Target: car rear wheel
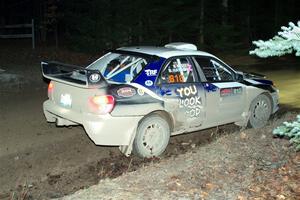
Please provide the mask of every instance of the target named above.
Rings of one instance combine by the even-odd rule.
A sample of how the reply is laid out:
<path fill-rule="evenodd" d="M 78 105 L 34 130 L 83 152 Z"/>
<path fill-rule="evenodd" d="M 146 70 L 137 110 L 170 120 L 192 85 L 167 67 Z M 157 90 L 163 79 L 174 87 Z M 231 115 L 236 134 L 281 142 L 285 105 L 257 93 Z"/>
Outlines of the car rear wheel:
<path fill-rule="evenodd" d="M 143 119 L 140 123 L 137 129 L 136 137 L 135 137 L 133 145 L 133 153 L 140 157 L 145 158 L 147 158 L 159 156 L 164 152 L 169 142 L 170 134 L 170 127 L 167 121 L 159 115 L 157 114 L 152 114 Z"/>
<path fill-rule="evenodd" d="M 249 126 L 256 129 L 264 127 L 267 123 L 270 117 L 271 113 L 271 102 L 269 98 L 266 95 L 262 94 L 258 96 L 252 101 L 250 108 L 250 111 Z"/>

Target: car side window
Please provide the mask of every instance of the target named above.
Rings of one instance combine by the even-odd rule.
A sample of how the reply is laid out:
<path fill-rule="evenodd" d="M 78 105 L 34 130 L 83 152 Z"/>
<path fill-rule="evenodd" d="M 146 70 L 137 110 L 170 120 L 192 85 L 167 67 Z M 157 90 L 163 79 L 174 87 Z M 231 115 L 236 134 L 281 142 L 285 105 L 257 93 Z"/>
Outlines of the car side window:
<path fill-rule="evenodd" d="M 169 61 L 162 71 L 161 74 L 159 82 L 162 83 L 171 83 L 169 84 L 176 83 L 182 83 L 195 82 L 195 74 L 193 66 L 189 59 L 185 57 L 180 57 L 182 58 L 174 58 Z"/>
<path fill-rule="evenodd" d="M 234 75 L 232 71 L 228 69 L 225 65 L 218 61 L 212 58 L 206 57 L 195 57 L 195 59 L 201 68 L 203 72 L 205 77 L 206 77 L 207 81 L 211 82 L 222 81 L 233 81 L 234 79 Z"/>

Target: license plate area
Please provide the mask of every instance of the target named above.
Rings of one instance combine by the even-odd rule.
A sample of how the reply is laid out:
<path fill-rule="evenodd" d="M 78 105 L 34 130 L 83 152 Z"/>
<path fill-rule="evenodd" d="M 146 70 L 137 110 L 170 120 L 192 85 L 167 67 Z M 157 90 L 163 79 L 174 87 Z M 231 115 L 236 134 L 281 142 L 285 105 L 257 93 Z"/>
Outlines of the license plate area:
<path fill-rule="evenodd" d="M 71 108 L 72 106 L 72 98 L 70 94 L 61 94 L 60 99 L 60 105 L 67 108 Z"/>

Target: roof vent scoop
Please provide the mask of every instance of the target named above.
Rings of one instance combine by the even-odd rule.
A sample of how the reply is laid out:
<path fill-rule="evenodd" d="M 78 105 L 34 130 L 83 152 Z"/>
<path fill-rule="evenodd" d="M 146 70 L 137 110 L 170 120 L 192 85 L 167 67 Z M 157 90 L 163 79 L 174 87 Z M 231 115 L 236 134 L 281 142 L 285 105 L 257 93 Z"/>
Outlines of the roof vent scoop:
<path fill-rule="evenodd" d="M 195 50 L 196 52 L 197 48 L 196 45 L 188 43 L 178 42 L 174 42 L 176 43 L 170 43 L 165 45 L 166 48 L 171 48 L 181 50 Z"/>

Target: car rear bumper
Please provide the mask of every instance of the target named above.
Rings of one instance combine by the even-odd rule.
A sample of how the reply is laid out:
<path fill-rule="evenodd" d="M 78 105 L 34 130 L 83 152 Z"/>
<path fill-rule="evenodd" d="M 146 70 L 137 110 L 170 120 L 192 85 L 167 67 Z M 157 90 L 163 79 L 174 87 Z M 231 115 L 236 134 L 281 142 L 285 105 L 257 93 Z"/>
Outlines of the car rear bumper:
<path fill-rule="evenodd" d="M 142 116 L 118 117 L 114 117 L 108 114 L 104 115 L 98 115 L 89 113 L 77 112 L 73 110 L 64 108 L 53 103 L 53 101 L 48 100 L 43 103 L 43 108 L 45 116 L 48 122 L 56 122 L 58 126 L 62 126 L 77 125 L 81 124 L 84 128 L 88 135 L 91 139 L 96 145 L 108 145 L 112 146 L 129 145 L 131 140 L 135 133 L 138 123 Z"/>

